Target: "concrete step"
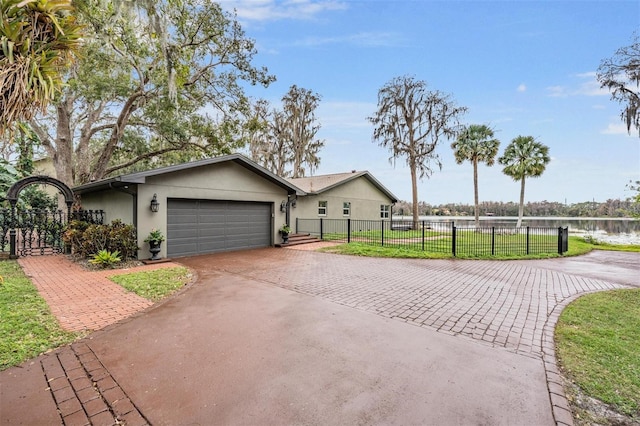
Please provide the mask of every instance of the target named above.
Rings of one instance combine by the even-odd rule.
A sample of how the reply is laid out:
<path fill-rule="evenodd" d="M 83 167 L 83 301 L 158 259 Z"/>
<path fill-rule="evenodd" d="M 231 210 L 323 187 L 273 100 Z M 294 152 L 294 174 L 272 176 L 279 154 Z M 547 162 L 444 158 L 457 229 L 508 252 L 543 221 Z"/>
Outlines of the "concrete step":
<path fill-rule="evenodd" d="M 323 240 L 309 234 L 290 234 L 287 244 L 281 243 L 275 244 L 275 247 L 284 247 L 303 244 L 306 244 L 320 242 Z"/>

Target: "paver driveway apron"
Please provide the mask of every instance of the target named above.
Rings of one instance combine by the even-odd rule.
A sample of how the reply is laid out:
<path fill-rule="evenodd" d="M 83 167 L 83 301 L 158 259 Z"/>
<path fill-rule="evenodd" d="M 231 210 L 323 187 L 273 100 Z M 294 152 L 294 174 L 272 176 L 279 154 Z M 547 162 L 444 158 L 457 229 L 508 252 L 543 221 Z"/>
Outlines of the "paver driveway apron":
<path fill-rule="evenodd" d="M 498 346 L 502 346 L 525 354 L 542 355 L 543 331 L 549 317 L 558 306 L 580 294 L 607 289 L 621 288 L 621 285 L 599 279 L 577 276 L 542 268 L 540 263 L 530 266 L 525 262 L 445 260 L 375 259 L 288 250 L 281 252 L 265 249 L 254 256 L 234 253 L 215 256 L 215 268 L 300 292 L 322 297 L 341 304 L 451 334 L 460 334 Z"/>
<path fill-rule="evenodd" d="M 609 279 L 610 269 L 589 275 L 570 264 L 536 262 L 370 259 L 288 249 L 264 249 L 179 259 L 198 273 L 196 285 L 141 315 L 94 333 L 71 347 L 44 356 L 25 367 L 1 371 L 2 423 L 10 423 L 49 420 L 58 416 L 42 374 L 53 357 L 66 362 L 78 360 L 86 371 L 97 374 L 104 384 L 117 387 L 104 390 L 103 396 L 115 389 L 122 394 L 109 403 L 113 410 L 155 425 L 196 424 L 555 424 L 572 424 L 554 361 L 552 336 L 554 323 L 563 306 L 581 293 L 623 287 Z M 29 401 L 40 401 L 45 415 L 24 408 Z M 639 256 L 620 266 L 618 273 L 638 266 Z M 7 389 L 14 389 L 12 403 L 6 405 Z M 83 364 L 86 357 L 99 367 L 95 370 Z M 633 285 L 630 272 L 622 283 Z"/>

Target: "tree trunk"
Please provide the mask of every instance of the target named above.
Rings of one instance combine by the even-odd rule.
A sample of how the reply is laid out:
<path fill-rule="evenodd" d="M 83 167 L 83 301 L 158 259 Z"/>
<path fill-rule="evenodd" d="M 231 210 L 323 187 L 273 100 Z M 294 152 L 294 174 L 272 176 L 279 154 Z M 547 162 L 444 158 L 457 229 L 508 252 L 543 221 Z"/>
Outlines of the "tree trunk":
<path fill-rule="evenodd" d="M 410 168 L 411 172 L 412 188 L 412 199 L 413 203 L 412 207 L 413 225 L 413 230 L 418 229 L 419 218 L 418 205 L 418 197 L 417 176 L 417 172 L 415 163 L 412 159 Z"/>
<path fill-rule="evenodd" d="M 52 157 L 54 167 L 56 171 L 56 178 L 70 187 L 74 186 L 73 137 L 71 126 L 72 99 L 66 97 L 60 104 L 56 106 L 57 124 L 56 130 L 55 147 L 51 152 L 55 153 Z"/>
<path fill-rule="evenodd" d="M 478 180 L 478 161 L 475 157 L 473 161 L 474 173 L 473 177 L 474 179 L 474 188 L 475 218 L 475 227 L 479 229 L 479 203 Z"/>
<path fill-rule="evenodd" d="M 524 210 L 524 205 L 525 183 L 525 178 L 523 175 L 521 182 L 520 202 L 519 203 L 519 215 L 517 223 L 516 228 L 520 228 L 522 223 L 523 216 Z"/>
<path fill-rule="evenodd" d="M 92 168 L 91 179 L 99 180 L 105 176 L 106 170 L 117 145 L 125 131 L 125 128 L 131 116 L 138 106 L 138 102 L 144 95 L 143 91 L 139 90 L 130 95 L 119 114 L 110 136 L 99 157 L 96 163 Z"/>
<path fill-rule="evenodd" d="M 95 131 L 94 125 L 99 120 L 104 108 L 104 103 L 100 102 L 97 106 L 93 104 L 88 105 L 84 123 L 81 128 L 75 151 L 76 162 L 75 165 L 75 181 L 80 184 L 87 183 L 91 181 L 91 175 L 93 159 L 91 147 L 91 139 L 94 135 Z"/>

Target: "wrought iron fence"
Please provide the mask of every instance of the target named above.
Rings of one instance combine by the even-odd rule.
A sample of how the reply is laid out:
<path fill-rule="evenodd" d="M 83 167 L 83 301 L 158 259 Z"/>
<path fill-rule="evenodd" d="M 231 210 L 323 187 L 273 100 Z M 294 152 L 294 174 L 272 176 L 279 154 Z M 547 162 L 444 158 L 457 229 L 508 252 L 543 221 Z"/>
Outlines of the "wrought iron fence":
<path fill-rule="evenodd" d="M 12 230 L 16 231 L 14 235 L 15 253 L 11 253 L 20 256 L 54 254 L 64 252 L 64 244 L 62 238 L 62 234 L 68 218 L 66 213 L 61 210 L 16 210 L 14 216 L 11 209 L 0 209 L 0 227 L 2 228 L 0 236 L 0 253 L 10 253 L 11 247 Z M 80 220 L 94 224 L 102 224 L 104 220 L 104 210 L 81 210 L 72 212 L 71 220 Z"/>
<path fill-rule="evenodd" d="M 358 220 L 350 219 L 297 219 L 295 232 L 311 234 L 327 241 L 336 241 L 348 243 L 355 242 L 373 245 L 450 254 L 454 256 L 496 256 L 559 253 L 568 252 L 568 228 L 528 227 L 516 228 L 512 226 L 457 226 L 454 221 L 440 221 L 436 222 L 420 221 Z"/>

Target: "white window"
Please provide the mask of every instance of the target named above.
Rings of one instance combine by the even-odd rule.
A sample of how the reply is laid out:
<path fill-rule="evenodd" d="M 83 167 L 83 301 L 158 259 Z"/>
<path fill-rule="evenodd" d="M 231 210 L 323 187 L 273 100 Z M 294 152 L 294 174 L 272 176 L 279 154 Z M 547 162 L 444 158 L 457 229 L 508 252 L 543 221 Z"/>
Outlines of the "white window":
<path fill-rule="evenodd" d="M 380 208 L 380 215 L 381 219 L 389 219 L 390 217 L 390 211 L 391 206 L 389 205 L 381 205 Z"/>
<path fill-rule="evenodd" d="M 327 201 L 319 201 L 318 204 L 318 215 L 321 216 L 326 216 L 327 214 Z"/>
<path fill-rule="evenodd" d="M 350 211 L 351 203 L 349 202 L 343 202 L 343 216 L 350 216 Z"/>

